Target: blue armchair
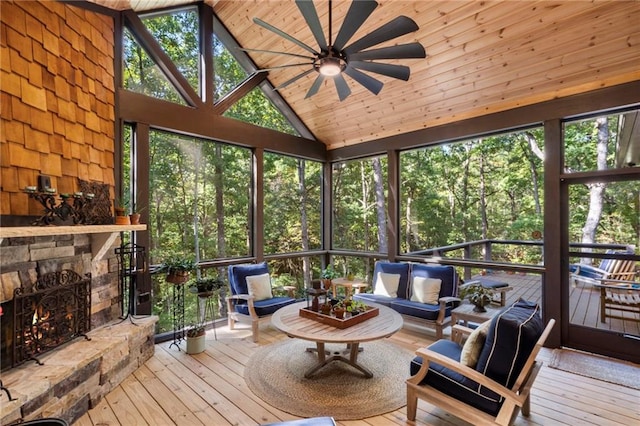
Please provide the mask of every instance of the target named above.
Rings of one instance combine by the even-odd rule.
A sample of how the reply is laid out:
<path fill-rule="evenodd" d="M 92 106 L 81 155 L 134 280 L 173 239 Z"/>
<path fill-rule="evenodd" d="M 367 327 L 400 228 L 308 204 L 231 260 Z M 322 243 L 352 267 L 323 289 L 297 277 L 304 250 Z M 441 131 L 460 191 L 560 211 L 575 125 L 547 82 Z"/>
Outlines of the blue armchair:
<path fill-rule="evenodd" d="M 555 322 L 552 318 L 545 328 L 539 313 L 539 305 L 520 300 L 506 307 L 491 320 L 474 330 L 455 324 L 453 336 L 469 335 L 463 346 L 458 342 L 441 339 L 424 349 L 419 349 L 410 366 L 411 377 L 407 380 L 407 419 L 413 421 L 416 417 L 418 398 L 423 399 L 448 411 L 452 414 L 475 425 L 511 425 L 521 410 L 524 416 L 529 414 L 530 401 L 529 393 L 541 365 L 536 359 L 538 353 L 552 329 Z"/>
<path fill-rule="evenodd" d="M 231 295 L 227 297 L 229 329 L 234 330 L 236 321 L 251 324 L 253 341 L 257 342 L 259 338 L 259 324 L 261 319 L 267 318 L 281 307 L 297 302 L 294 296 L 295 287 L 291 286 L 282 287 L 289 295 L 285 297 L 274 296 L 271 285 L 268 266 L 263 262 L 258 264 L 233 265 L 228 267 L 228 273 Z"/>

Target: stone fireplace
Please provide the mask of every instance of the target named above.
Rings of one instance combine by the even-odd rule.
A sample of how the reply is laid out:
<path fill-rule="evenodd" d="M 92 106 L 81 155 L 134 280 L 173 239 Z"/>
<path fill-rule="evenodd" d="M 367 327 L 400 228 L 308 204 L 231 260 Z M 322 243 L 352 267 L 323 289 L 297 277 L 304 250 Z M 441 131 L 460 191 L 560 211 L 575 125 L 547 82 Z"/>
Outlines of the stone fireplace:
<path fill-rule="evenodd" d="M 132 229 L 111 225 L 38 227 L 0 228 L 0 299 L 4 314 L 0 319 L 2 326 L 2 370 L 1 383 L 9 392 L 0 392 L 0 424 L 8 424 L 44 417 L 60 417 L 72 422 L 98 403 L 103 397 L 149 358 L 153 353 L 155 317 L 136 318 L 134 325 L 131 320 L 121 321 L 121 298 L 118 279 L 118 261 L 114 249 L 120 245 L 120 231 Z M 27 359 L 4 359 L 13 346 L 7 340 L 25 338 L 14 335 L 24 330 L 31 347 L 26 349 Z M 16 316 L 7 308 L 14 305 L 14 295 L 18 295 L 18 301 L 24 312 Z M 64 286 L 47 293 L 46 288 L 54 286 L 57 279 Z M 57 332 L 53 334 L 51 316 L 58 317 Z M 53 308 L 48 304 L 59 295 L 59 306 Z M 38 307 L 36 301 L 43 301 L 45 293 L 49 299 Z M 30 359 L 33 351 L 41 365 Z M 72 281 L 76 284 L 73 289 L 64 287 Z M 9 325 L 16 317 L 21 324 Z M 80 298 L 90 305 L 83 307 Z M 41 346 L 35 347 L 34 337 Z"/>

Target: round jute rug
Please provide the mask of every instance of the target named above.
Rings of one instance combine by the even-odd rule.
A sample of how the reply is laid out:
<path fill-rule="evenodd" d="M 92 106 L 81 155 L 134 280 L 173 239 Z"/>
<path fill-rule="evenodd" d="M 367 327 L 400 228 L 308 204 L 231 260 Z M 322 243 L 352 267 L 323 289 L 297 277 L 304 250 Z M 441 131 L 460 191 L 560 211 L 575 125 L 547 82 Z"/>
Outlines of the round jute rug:
<path fill-rule="evenodd" d="M 305 352 L 306 347 L 315 347 L 314 343 L 296 339 L 288 339 L 261 348 L 252 355 L 245 367 L 244 377 L 247 384 L 253 393 L 269 404 L 281 410 L 300 417 L 331 416 L 338 420 L 363 419 L 393 411 L 406 405 L 406 380 L 409 376 L 409 366 L 414 353 L 382 340 L 360 344 L 364 349 L 358 356 L 358 362 L 373 372 L 373 377 L 367 379 L 357 370 L 343 362 L 335 361 L 325 366 L 308 379 L 304 377 L 304 373 L 317 363 L 316 353 Z M 328 344 L 325 349 L 335 351 L 344 349 L 345 345 Z"/>

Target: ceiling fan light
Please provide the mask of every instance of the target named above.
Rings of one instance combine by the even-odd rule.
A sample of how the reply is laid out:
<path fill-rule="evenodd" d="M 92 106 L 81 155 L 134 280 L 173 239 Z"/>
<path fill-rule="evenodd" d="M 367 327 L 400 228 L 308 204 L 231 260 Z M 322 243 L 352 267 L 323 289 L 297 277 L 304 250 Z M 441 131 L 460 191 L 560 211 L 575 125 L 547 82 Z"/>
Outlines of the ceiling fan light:
<path fill-rule="evenodd" d="M 323 75 L 328 77 L 332 77 L 341 73 L 342 69 L 339 59 L 330 57 L 328 58 L 324 58 L 319 68 L 319 72 Z"/>

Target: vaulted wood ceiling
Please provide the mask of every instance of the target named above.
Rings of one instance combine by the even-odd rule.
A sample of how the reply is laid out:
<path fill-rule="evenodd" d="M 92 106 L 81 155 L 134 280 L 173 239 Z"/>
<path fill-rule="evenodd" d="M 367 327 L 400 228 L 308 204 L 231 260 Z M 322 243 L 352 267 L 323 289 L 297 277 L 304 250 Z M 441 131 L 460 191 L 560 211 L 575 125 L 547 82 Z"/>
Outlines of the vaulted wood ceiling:
<path fill-rule="evenodd" d="M 405 15 L 415 20 L 420 27 L 418 31 L 376 47 L 416 41 L 426 47 L 427 58 L 383 62 L 410 65 L 411 76 L 408 82 L 375 75 L 385 85 L 377 97 L 347 76 L 352 95 L 340 103 L 333 82 L 327 80 L 316 95 L 308 99 L 303 99 L 316 76 L 312 73 L 281 90 L 281 94 L 316 137 L 331 149 L 448 123 L 640 79 L 640 3 L 636 1 L 431 1 L 400 1 L 378 0 L 379 6 L 351 40 L 358 39 L 399 15 Z M 281 51 L 304 54 L 303 49 L 253 23 L 254 16 L 264 20 L 312 47 L 318 45 L 293 0 L 279 1 L 238 1 L 206 0 L 240 45 L 246 48 Z M 103 6 L 141 11 L 191 2 L 179 0 L 93 0 Z M 249 55 L 261 69 L 299 61 L 292 57 L 255 53 Z M 270 71 L 268 77 L 273 86 L 280 85 L 305 69 L 298 67 Z M 333 30 L 335 38 L 351 1 L 334 0 L 333 5 Z M 328 0 L 316 0 L 315 4 L 326 35 L 328 28 Z"/>

